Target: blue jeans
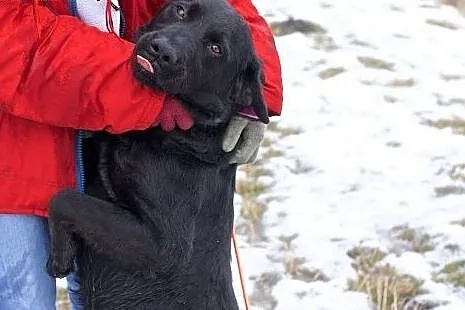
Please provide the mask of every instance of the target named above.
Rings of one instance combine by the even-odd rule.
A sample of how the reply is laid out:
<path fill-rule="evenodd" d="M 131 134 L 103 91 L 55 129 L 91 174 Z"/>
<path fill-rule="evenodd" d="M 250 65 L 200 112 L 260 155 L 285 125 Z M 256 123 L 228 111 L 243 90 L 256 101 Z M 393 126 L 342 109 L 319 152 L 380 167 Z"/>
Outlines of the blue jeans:
<path fill-rule="evenodd" d="M 10 215 L 0 214 L 0 310 L 51 310 L 55 309 L 56 289 L 56 280 L 48 275 L 46 269 L 46 264 L 48 257 L 50 244 L 47 220 L 38 216 Z M 73 310 L 83 310 L 82 299 L 79 294 L 79 285 L 75 276 L 68 276 L 68 290 L 73 306 Z"/>

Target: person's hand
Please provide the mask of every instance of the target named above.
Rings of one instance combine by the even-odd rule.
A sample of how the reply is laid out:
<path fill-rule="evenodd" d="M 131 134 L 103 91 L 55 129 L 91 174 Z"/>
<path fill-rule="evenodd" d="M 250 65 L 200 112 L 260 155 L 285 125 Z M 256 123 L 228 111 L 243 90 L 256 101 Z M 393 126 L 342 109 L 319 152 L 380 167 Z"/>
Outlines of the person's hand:
<path fill-rule="evenodd" d="M 252 163 L 256 160 L 261 142 L 264 136 L 266 125 L 262 123 L 251 109 L 245 109 L 232 118 L 227 128 L 223 141 L 223 151 L 228 152 L 234 151 L 230 161 L 231 164 L 243 164 Z"/>
<path fill-rule="evenodd" d="M 193 125 L 193 120 L 191 116 L 184 107 L 180 104 L 178 100 L 171 96 L 167 95 L 165 100 L 161 111 L 157 119 L 152 126 L 153 127 L 159 126 L 163 131 L 168 132 L 174 130 L 175 128 L 179 128 L 183 130 L 189 130 Z"/>

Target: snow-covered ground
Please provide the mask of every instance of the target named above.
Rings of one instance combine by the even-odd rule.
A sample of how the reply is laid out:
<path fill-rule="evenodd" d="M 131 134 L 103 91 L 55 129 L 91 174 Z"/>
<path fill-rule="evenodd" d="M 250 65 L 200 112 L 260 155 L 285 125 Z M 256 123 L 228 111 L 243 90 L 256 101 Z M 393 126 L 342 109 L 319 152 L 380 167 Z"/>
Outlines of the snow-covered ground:
<path fill-rule="evenodd" d="M 465 163 L 465 132 L 465 124 L 459 121 L 465 114 L 465 19 L 452 7 L 437 5 L 436 1 L 404 0 L 253 0 L 270 23 L 285 21 L 291 17 L 316 23 L 325 29 L 325 33 L 302 34 L 298 32 L 275 38 L 282 62 L 284 87 L 284 111 L 269 132 L 258 164 L 259 172 L 241 172 L 238 181 L 265 184 L 237 198 L 237 229 L 249 294 L 254 309 L 271 309 L 360 310 L 371 309 L 366 294 L 347 290 L 348 278 L 357 278 L 347 251 L 360 246 L 378 248 L 388 254 L 379 264 L 392 264 L 400 274 L 409 274 L 422 281 L 425 292 L 419 298 L 438 303 L 437 310 L 465 310 L 465 287 L 455 287 L 448 281 L 441 283 L 438 275 L 445 265 L 465 259 L 465 223 L 453 223 L 465 218 L 465 171 L 460 165 Z M 418 237 L 395 237 L 406 231 Z M 318 269 L 325 276 L 312 277 Z"/>

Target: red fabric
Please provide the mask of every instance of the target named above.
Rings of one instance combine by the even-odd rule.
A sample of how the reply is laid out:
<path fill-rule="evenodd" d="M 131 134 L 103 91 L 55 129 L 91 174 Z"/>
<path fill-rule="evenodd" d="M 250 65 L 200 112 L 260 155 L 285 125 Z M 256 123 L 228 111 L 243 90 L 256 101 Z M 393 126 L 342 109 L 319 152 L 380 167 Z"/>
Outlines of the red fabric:
<path fill-rule="evenodd" d="M 114 133 L 147 128 L 151 126 L 161 110 L 165 95 L 142 86 L 133 78 L 130 66 L 133 44 L 83 24 L 77 18 L 68 16 L 67 0 L 40 0 L 42 5 L 34 10 L 30 0 L 25 5 L 18 1 L 0 1 L 0 44 L 3 48 L 0 54 L 0 213 L 29 214 L 46 216 L 49 199 L 58 190 L 75 186 L 75 166 L 74 145 L 75 129 L 104 130 Z M 263 19 L 259 17 L 249 0 L 230 0 L 237 10 L 248 22 L 255 41 L 257 52 L 265 66 L 266 85 L 264 95 L 272 115 L 281 113 L 282 90 L 279 61 L 269 29 Z M 126 39 L 132 38 L 135 29 L 150 18 L 164 3 L 160 0 L 120 0 L 127 25 Z"/>

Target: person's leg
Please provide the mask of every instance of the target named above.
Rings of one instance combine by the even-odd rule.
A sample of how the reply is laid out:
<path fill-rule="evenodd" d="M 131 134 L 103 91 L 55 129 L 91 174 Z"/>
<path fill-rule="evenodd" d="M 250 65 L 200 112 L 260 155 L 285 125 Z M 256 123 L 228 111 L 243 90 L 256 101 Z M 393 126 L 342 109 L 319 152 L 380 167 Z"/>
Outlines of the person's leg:
<path fill-rule="evenodd" d="M 49 237 L 47 220 L 43 218 L 34 216 L 14 215 L 6 215 L 0 214 L 0 309 L 5 310 L 50 310 L 55 309 L 56 289 L 56 280 L 47 274 L 46 265 L 49 253 Z"/>
<path fill-rule="evenodd" d="M 71 304 L 72 310 L 84 310 L 84 299 L 82 294 L 80 290 L 80 284 L 79 279 L 75 272 L 73 272 L 67 276 L 67 288 Z"/>

